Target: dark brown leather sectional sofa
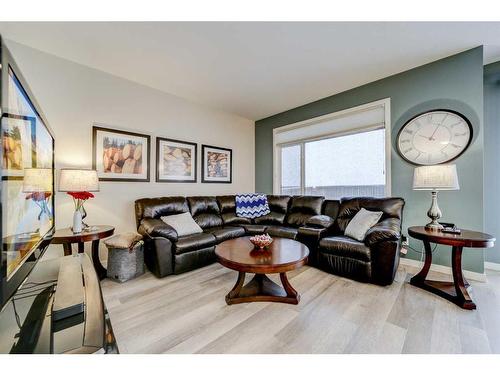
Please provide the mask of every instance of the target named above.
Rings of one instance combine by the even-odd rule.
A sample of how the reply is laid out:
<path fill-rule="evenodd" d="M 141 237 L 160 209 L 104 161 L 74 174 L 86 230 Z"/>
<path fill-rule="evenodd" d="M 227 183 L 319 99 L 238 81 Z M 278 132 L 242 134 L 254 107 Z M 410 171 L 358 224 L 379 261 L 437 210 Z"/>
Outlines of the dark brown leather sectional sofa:
<path fill-rule="evenodd" d="M 346 198 L 339 200 L 329 200 L 316 196 L 286 196 L 268 195 L 268 201 L 271 212 L 267 215 L 252 220 L 236 216 L 235 195 L 225 196 L 166 197 L 138 199 L 135 203 L 137 229 L 145 238 L 145 262 L 149 269 L 158 277 L 182 273 L 210 264 L 216 260 L 214 251 L 217 244 L 231 238 L 268 232 L 271 236 L 290 238 L 303 242 L 310 248 L 309 264 L 325 271 L 365 282 L 370 282 L 381 285 L 392 284 L 399 261 L 402 214 L 405 200 L 398 198 Z M 344 236 L 344 232 L 348 223 L 361 208 L 383 212 L 383 216 L 378 224 L 369 230 L 363 243 Z M 179 237 L 174 229 L 162 221 L 160 217 L 189 211 L 204 232 L 202 233 Z"/>

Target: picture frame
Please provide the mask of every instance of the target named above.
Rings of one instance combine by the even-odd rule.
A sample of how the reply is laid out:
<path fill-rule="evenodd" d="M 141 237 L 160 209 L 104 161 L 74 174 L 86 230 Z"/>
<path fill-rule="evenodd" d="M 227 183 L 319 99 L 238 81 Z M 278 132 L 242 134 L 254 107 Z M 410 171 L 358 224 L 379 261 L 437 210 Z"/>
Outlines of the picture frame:
<path fill-rule="evenodd" d="M 148 135 L 121 130 L 94 125 L 92 128 L 92 149 L 93 157 L 92 161 L 93 169 L 97 170 L 99 181 L 145 182 L 150 182 L 150 161 L 151 137 Z"/>
<path fill-rule="evenodd" d="M 232 149 L 202 144 L 202 183 L 232 183 Z"/>
<path fill-rule="evenodd" d="M 36 140 L 37 128 L 36 124 L 37 122 L 35 117 L 10 113 L 5 113 L 2 117 L 2 123 L 1 127 L 2 135 L 2 180 L 23 180 L 24 168 L 37 168 Z"/>
<path fill-rule="evenodd" d="M 192 142 L 160 137 L 156 137 L 156 182 L 181 183 L 197 183 L 197 144 Z"/>

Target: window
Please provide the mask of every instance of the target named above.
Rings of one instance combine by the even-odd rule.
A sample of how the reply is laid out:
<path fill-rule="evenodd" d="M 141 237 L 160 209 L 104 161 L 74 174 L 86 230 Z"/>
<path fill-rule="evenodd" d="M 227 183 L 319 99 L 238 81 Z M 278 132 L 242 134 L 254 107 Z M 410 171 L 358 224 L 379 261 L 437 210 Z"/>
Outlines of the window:
<path fill-rule="evenodd" d="M 308 125 L 293 126 L 275 135 L 275 154 L 279 162 L 275 178 L 275 192 L 288 195 L 320 195 L 330 199 L 353 196 L 363 196 L 382 197 L 390 195 L 390 131 L 386 128 L 388 111 L 385 107 L 381 112 L 378 101 L 374 106 L 363 110 L 363 116 L 354 108 L 350 118 L 349 113 L 337 118 L 331 115 L 323 121 L 312 120 L 313 127 L 323 130 L 319 138 L 311 127 L 308 131 Z M 355 115 L 362 121 L 353 121 Z M 289 142 L 278 143 L 281 139 Z M 384 107 L 390 103 L 384 101 Z M 328 135 L 323 131 L 328 129 Z M 340 127 L 341 131 L 335 132 Z"/>

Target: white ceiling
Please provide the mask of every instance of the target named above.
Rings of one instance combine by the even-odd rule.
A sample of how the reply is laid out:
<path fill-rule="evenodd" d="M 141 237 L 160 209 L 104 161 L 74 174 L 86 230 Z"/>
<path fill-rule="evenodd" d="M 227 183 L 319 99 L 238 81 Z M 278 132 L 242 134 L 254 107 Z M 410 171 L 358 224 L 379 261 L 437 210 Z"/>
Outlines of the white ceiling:
<path fill-rule="evenodd" d="M 137 23 L 0 23 L 0 31 L 4 37 L 67 59 L 200 103 L 255 120 L 445 57 L 481 45 L 485 45 L 485 63 L 500 60 L 500 23 L 348 23 L 336 22 L 320 23 L 298 22 L 279 23 L 249 22 L 244 23 L 230 22 L 181 23 L 177 22 Z"/>

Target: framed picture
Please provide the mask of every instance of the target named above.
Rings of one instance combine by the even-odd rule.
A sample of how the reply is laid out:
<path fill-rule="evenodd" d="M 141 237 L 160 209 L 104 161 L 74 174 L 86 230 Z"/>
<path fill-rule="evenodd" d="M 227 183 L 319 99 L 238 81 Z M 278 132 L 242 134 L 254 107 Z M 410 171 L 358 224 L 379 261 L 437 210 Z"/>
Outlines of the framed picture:
<path fill-rule="evenodd" d="M 232 150 L 224 148 L 206 145 L 202 145 L 202 182 L 207 183 L 232 183 Z"/>
<path fill-rule="evenodd" d="M 150 151 L 150 136 L 126 131 L 93 126 L 93 168 L 97 170 L 100 181 L 113 181 L 146 182 L 150 182 L 150 163 L 149 159 Z"/>
<path fill-rule="evenodd" d="M 25 168 L 37 168 L 36 139 L 37 132 L 36 125 L 36 117 L 32 116 L 22 115 L 10 113 L 5 113 L 2 117 L 2 180 L 13 179 L 23 179 L 24 171 Z"/>
<path fill-rule="evenodd" d="M 156 182 L 197 182 L 197 144 L 178 140 L 156 137 Z"/>

